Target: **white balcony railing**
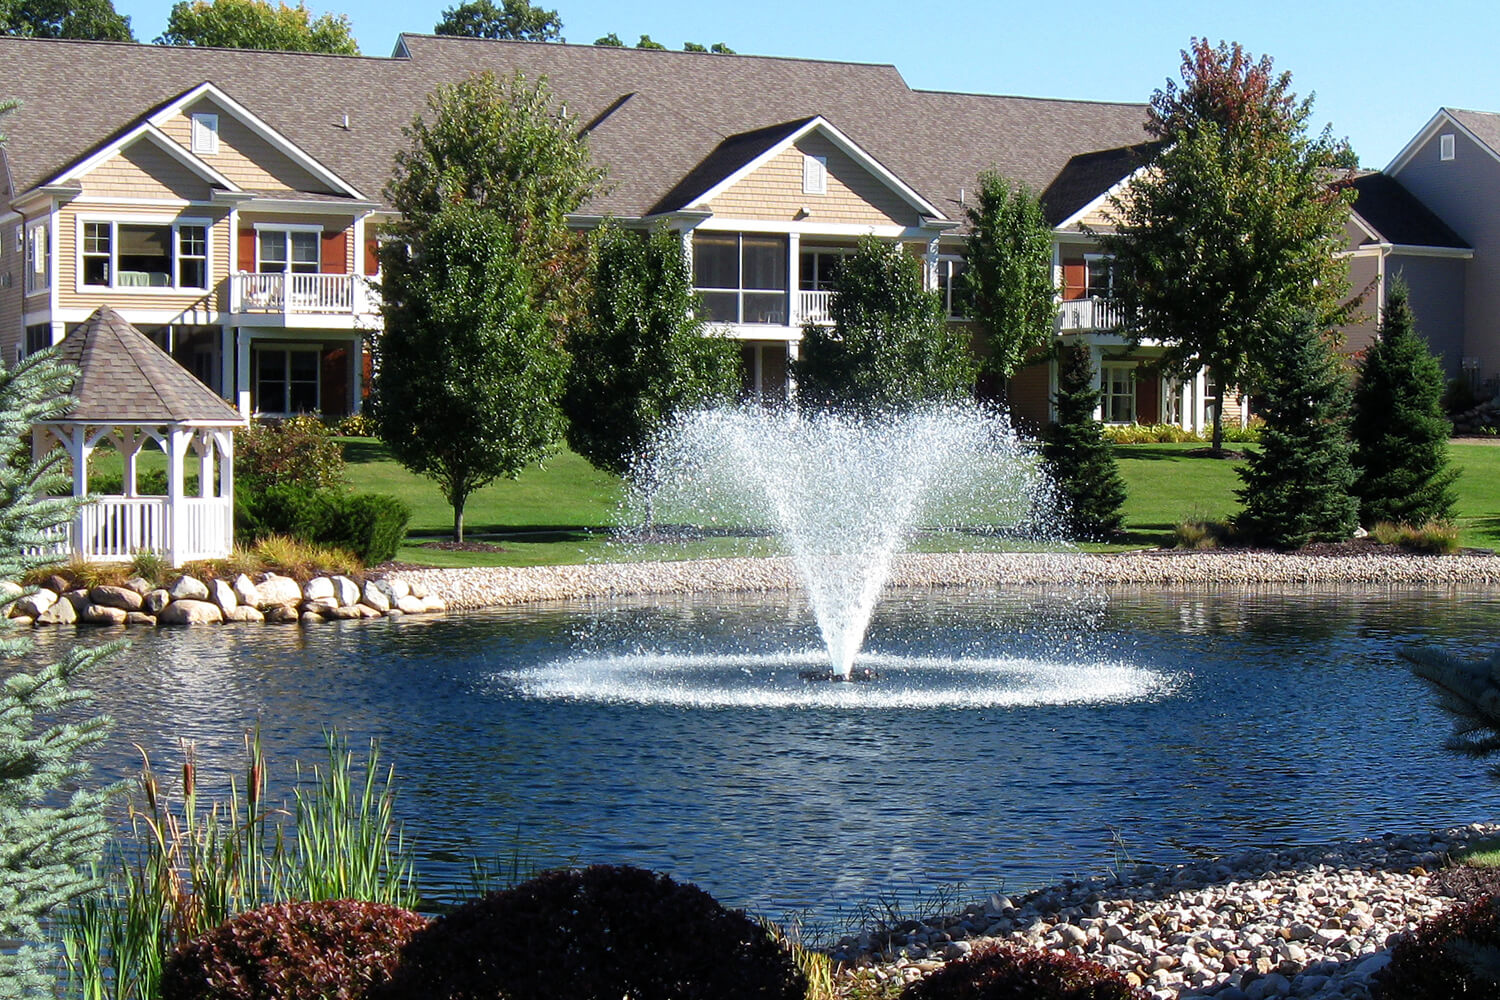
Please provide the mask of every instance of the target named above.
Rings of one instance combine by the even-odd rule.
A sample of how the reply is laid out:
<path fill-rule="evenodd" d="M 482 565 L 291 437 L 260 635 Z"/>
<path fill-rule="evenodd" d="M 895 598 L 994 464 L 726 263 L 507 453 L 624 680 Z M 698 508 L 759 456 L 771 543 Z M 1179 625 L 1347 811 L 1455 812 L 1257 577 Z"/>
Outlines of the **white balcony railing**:
<path fill-rule="evenodd" d="M 165 496 L 138 497 L 106 496 L 97 498 L 79 508 L 71 523 L 49 531 L 49 543 L 28 550 L 28 554 L 64 557 L 74 553 L 86 559 L 101 561 L 129 561 L 139 552 L 148 551 L 165 555 L 175 566 L 190 560 L 225 557 L 232 547 L 232 505 L 223 498 L 185 498 L 179 501 L 176 548 L 173 552 L 174 513 Z"/>
<path fill-rule="evenodd" d="M 805 323 L 824 324 L 832 324 L 832 319 L 829 309 L 833 294 L 832 290 L 797 291 L 796 325 L 800 326 Z"/>
<path fill-rule="evenodd" d="M 1118 301 L 1099 297 L 1088 297 L 1060 302 L 1056 328 L 1060 331 L 1108 331 L 1118 329 L 1123 323 L 1123 311 Z"/>
<path fill-rule="evenodd" d="M 231 277 L 231 310 L 238 313 L 298 315 L 367 315 L 380 311 L 379 286 L 370 277 L 349 274 L 275 273 L 270 274 L 239 272 Z"/>

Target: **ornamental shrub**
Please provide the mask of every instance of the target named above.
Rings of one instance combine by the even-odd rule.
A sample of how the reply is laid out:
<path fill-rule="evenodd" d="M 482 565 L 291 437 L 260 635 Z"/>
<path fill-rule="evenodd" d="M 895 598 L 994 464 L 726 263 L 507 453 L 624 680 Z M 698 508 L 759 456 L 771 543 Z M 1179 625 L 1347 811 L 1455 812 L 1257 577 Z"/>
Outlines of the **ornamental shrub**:
<path fill-rule="evenodd" d="M 908 986 L 900 995 L 900 1000 L 1146 1000 L 1147 993 L 1129 984 L 1123 975 L 1102 965 L 1062 952 L 991 946 L 977 949 L 967 956 Z"/>
<path fill-rule="evenodd" d="M 1056 395 L 1056 420 L 1045 432 L 1042 454 L 1062 507 L 1061 523 L 1070 539 L 1103 539 L 1118 531 L 1123 521 L 1122 506 L 1125 499 L 1125 487 L 1114 457 L 1113 449 L 1094 413 L 1100 395 L 1087 346 L 1075 344 L 1062 348 L 1058 362 L 1058 387 Z"/>
<path fill-rule="evenodd" d="M 1372 979 L 1372 1000 L 1445 1000 L 1462 996 L 1489 997 L 1500 995 L 1500 896 L 1483 896 L 1469 903 L 1458 905 L 1422 923 L 1391 950 L 1391 962 Z"/>
<path fill-rule="evenodd" d="M 384 494 L 352 493 L 331 489 L 312 489 L 299 484 L 276 484 L 257 491 L 246 491 L 236 499 L 236 536 L 245 545 L 277 534 L 305 542 L 348 550 L 368 566 L 392 559 L 405 534 L 411 514 L 410 507 L 398 498 Z"/>
<path fill-rule="evenodd" d="M 235 472 L 237 489 L 256 491 L 278 484 L 298 484 L 311 488 L 339 488 L 345 486 L 345 466 L 342 449 L 321 420 L 310 415 L 273 422 L 256 422 L 237 431 L 235 437 Z"/>
<path fill-rule="evenodd" d="M 163 970 L 160 1000 L 358 1000 L 389 980 L 403 946 L 428 923 L 424 917 L 394 905 L 347 900 L 276 903 L 243 913 L 179 948 Z"/>
<path fill-rule="evenodd" d="M 634 867 L 597 865 L 581 869 L 553 870 L 508 890 L 494 892 L 458 908 L 412 938 L 389 986 L 375 994 L 382 1000 L 620 1000 L 621 995 L 637 1000 L 804 1000 L 807 983 L 787 952 L 742 912 L 726 909 L 700 888 Z"/>

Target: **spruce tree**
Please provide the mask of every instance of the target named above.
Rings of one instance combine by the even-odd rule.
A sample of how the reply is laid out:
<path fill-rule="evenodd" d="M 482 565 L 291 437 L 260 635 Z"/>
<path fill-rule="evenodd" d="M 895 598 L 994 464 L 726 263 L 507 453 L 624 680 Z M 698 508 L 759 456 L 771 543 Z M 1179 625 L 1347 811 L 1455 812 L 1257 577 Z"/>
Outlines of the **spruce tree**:
<path fill-rule="evenodd" d="M 48 952 L 39 946 L 43 932 L 39 922 L 48 912 L 95 886 L 86 866 L 99 857 L 107 830 L 103 810 L 106 792 L 81 787 L 88 770 L 79 753 L 103 738 L 108 721 L 100 716 L 77 721 L 76 705 L 90 696 L 75 683 L 83 671 L 121 646 L 116 643 L 72 650 L 59 661 L 28 672 L 0 666 L 4 679 L 0 694 L 0 939 L 21 943 L 17 951 L 0 951 L 0 996 L 53 996 Z M 43 351 L 0 371 L 0 578 L 14 580 L 42 559 L 24 555 L 24 547 L 40 544 L 47 528 L 66 522 L 74 506 L 71 500 L 48 498 L 51 491 L 66 491 L 68 479 L 60 473 L 60 452 L 50 461 L 32 461 L 26 444 L 32 423 L 64 412 L 72 374 Z M 12 638 L 0 644 L 0 653 L 13 660 L 31 647 L 24 639 Z"/>
<path fill-rule="evenodd" d="M 1448 465 L 1447 440 L 1451 430 L 1441 402 L 1446 383 L 1440 364 L 1416 332 L 1406 286 L 1398 279 L 1391 287 L 1376 340 L 1363 359 L 1354 398 L 1352 431 L 1355 445 L 1356 485 L 1361 521 L 1367 527 L 1383 521 L 1417 526 L 1450 517 L 1456 500 L 1452 486 L 1458 473 Z"/>
<path fill-rule="evenodd" d="M 1347 375 L 1324 335 L 1311 318 L 1304 317 L 1271 331 L 1257 410 L 1264 420 L 1259 449 L 1251 453 L 1239 474 L 1245 485 L 1236 492 L 1246 507 L 1235 523 L 1253 541 L 1280 549 L 1295 549 L 1310 542 L 1348 539 L 1356 526 L 1358 506 L 1351 492 L 1354 479 L 1349 424 L 1350 395 Z"/>
<path fill-rule="evenodd" d="M 1061 508 L 1062 523 L 1070 539 L 1101 539 L 1118 530 L 1122 522 L 1121 508 L 1126 494 L 1110 442 L 1104 437 L 1102 425 L 1094 416 L 1100 395 L 1087 347 L 1079 342 L 1061 349 L 1058 365 L 1057 420 L 1047 429 L 1042 452 Z"/>

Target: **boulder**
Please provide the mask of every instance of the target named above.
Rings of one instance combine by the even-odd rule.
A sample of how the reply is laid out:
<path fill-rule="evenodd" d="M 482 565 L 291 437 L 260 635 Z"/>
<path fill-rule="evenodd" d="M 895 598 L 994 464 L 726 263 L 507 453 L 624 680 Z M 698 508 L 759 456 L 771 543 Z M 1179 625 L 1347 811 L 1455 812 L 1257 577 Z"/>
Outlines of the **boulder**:
<path fill-rule="evenodd" d="M 432 613 L 446 611 L 447 607 L 446 602 L 440 597 L 430 595 L 422 599 L 423 607 L 424 612 Z"/>
<path fill-rule="evenodd" d="M 126 612 L 126 626 L 148 626 L 153 627 L 157 625 L 156 616 L 138 611 Z"/>
<path fill-rule="evenodd" d="M 362 589 L 361 600 L 362 604 L 369 607 L 378 612 L 383 613 L 389 609 L 391 605 L 389 596 L 377 581 L 366 581 Z"/>
<path fill-rule="evenodd" d="M 85 606 L 79 614 L 79 621 L 92 625 L 121 626 L 126 625 L 128 611 L 114 606 L 91 603 Z"/>
<path fill-rule="evenodd" d="M 267 623 L 280 624 L 296 623 L 299 619 L 299 613 L 294 605 L 287 603 L 275 603 L 267 605 L 263 605 L 261 609 L 264 614 L 264 619 Z"/>
<path fill-rule="evenodd" d="M 34 618 L 37 625 L 65 624 L 74 624 L 78 619 L 78 613 L 73 603 L 68 600 L 58 599 Z"/>
<path fill-rule="evenodd" d="M 209 589 L 205 583 L 189 575 L 184 575 L 169 588 L 169 593 L 173 601 L 188 600 L 206 602 L 209 598 Z"/>
<path fill-rule="evenodd" d="M 324 620 L 323 616 L 313 611 L 306 611 L 301 614 L 300 619 L 301 624 L 307 625 L 314 624 L 321 624 Z"/>
<path fill-rule="evenodd" d="M 165 607 L 157 617 L 158 625 L 183 625 L 216 624 L 222 623 L 223 619 L 222 609 L 217 605 L 205 600 L 189 599 L 177 599 Z"/>
<path fill-rule="evenodd" d="M 210 584 L 210 600 L 225 612 L 240 605 L 239 598 L 232 586 L 223 580 L 214 579 Z"/>
<path fill-rule="evenodd" d="M 6 580 L 0 580 L 0 603 L 9 602 L 21 596 L 26 590 L 14 581 Z"/>
<path fill-rule="evenodd" d="M 16 600 L 12 610 L 12 616 L 18 616 L 23 615 L 36 618 L 41 615 L 59 600 L 59 595 L 56 591 L 43 587 Z"/>
<path fill-rule="evenodd" d="M 124 586 L 130 589 L 139 595 L 143 597 L 152 590 L 156 588 L 157 585 L 141 577 L 137 576 L 130 579 L 125 582 Z"/>
<path fill-rule="evenodd" d="M 363 619 L 367 619 L 383 617 L 385 613 L 367 604 L 362 603 L 355 606 Z"/>
<path fill-rule="evenodd" d="M 419 582 L 413 582 L 409 584 L 409 591 L 411 596 L 424 600 L 428 597 L 428 592 L 425 586 Z"/>
<path fill-rule="evenodd" d="M 393 604 L 399 599 L 410 595 L 410 587 L 405 581 L 393 578 L 383 578 L 376 583 Z"/>
<path fill-rule="evenodd" d="M 304 612 L 310 611 L 322 615 L 339 607 L 336 598 L 331 596 L 303 601 L 299 608 Z"/>
<path fill-rule="evenodd" d="M 345 575 L 335 575 L 330 581 L 333 587 L 333 595 L 337 600 L 340 607 L 349 607 L 358 604 L 361 596 L 360 588 L 357 582 Z"/>
<path fill-rule="evenodd" d="M 142 595 L 127 587 L 107 586 L 97 586 L 88 591 L 91 605 L 113 608 L 128 612 L 141 610 L 143 602 Z"/>
<path fill-rule="evenodd" d="M 340 606 L 329 609 L 326 613 L 326 617 L 336 620 L 356 620 L 362 617 L 359 606 L 355 605 L 349 606 Z"/>
<path fill-rule="evenodd" d="M 141 610 L 153 615 L 159 614 L 171 601 L 171 597 L 168 591 L 164 589 L 158 588 L 149 592 L 144 598 Z"/>
<path fill-rule="evenodd" d="M 242 573 L 235 580 L 232 586 L 236 595 L 238 604 L 244 605 L 254 608 L 259 607 L 262 602 L 262 596 L 257 586 L 247 575 Z"/>
<path fill-rule="evenodd" d="M 33 617 L 25 615 L 14 615 L 11 619 L 15 626 L 19 628 L 29 627 L 33 625 L 35 621 Z"/>
<path fill-rule="evenodd" d="M 256 585 L 260 596 L 259 607 L 265 611 L 267 606 L 281 604 L 294 605 L 303 599 L 302 589 L 293 579 L 275 574 L 269 574 Z"/>
<path fill-rule="evenodd" d="M 418 614 L 426 612 L 425 602 L 419 599 L 409 595 L 399 598 L 395 603 L 395 607 L 405 614 Z"/>
<path fill-rule="evenodd" d="M 53 574 L 46 579 L 42 584 L 60 595 L 73 587 L 71 581 L 67 578 L 57 574 Z"/>
<path fill-rule="evenodd" d="M 335 595 L 335 589 L 332 580 L 327 577 L 315 577 L 307 582 L 302 592 L 305 599 L 311 601 L 320 600 L 325 598 L 333 599 Z"/>
<path fill-rule="evenodd" d="M 231 608 L 223 608 L 224 620 L 231 622 L 265 622 L 265 615 L 255 607 L 244 605 L 237 605 Z"/>

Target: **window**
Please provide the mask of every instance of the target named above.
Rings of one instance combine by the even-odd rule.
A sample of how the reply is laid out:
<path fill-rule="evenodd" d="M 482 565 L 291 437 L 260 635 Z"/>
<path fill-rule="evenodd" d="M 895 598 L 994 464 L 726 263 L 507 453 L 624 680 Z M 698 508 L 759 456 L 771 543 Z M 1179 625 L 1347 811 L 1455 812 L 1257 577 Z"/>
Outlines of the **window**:
<path fill-rule="evenodd" d="M 1161 381 L 1161 422 L 1178 426 L 1182 426 L 1184 415 L 1184 384 L 1181 380 L 1171 377 L 1164 377 Z"/>
<path fill-rule="evenodd" d="M 850 251 L 841 249 L 802 250 L 799 255 L 799 289 L 805 291 L 832 291 L 836 285 L 837 274 L 845 258 Z"/>
<path fill-rule="evenodd" d="M 213 155 L 218 153 L 218 114 L 192 114 L 191 119 L 191 152 L 200 155 Z"/>
<path fill-rule="evenodd" d="M 963 319 L 969 317 L 972 298 L 967 282 L 962 278 L 967 265 L 963 259 L 954 257 L 939 258 L 937 266 L 937 286 L 942 298 L 945 315 L 954 319 Z"/>
<path fill-rule="evenodd" d="M 24 351 L 25 355 L 33 354 L 52 345 L 51 328 L 50 324 L 43 323 L 29 326 L 25 330 L 25 344 Z"/>
<path fill-rule="evenodd" d="M 1445 161 L 1452 161 L 1455 157 L 1455 137 L 1453 133 L 1440 135 L 1440 160 Z"/>
<path fill-rule="evenodd" d="M 1085 295 L 1090 298 L 1109 299 L 1114 298 L 1114 265 L 1113 258 L 1105 255 L 1085 255 L 1086 277 Z"/>
<path fill-rule="evenodd" d="M 803 194 L 827 194 L 827 156 L 805 155 L 803 159 Z"/>
<path fill-rule="evenodd" d="M 702 318 L 712 322 L 756 324 L 784 324 L 786 320 L 787 264 L 787 243 L 784 237 L 740 234 L 705 234 L 694 234 L 694 283 L 702 301 Z"/>
<path fill-rule="evenodd" d="M 1102 394 L 1101 405 L 1103 422 L 1115 424 L 1133 423 L 1135 419 L 1135 366 L 1131 364 L 1103 364 L 1101 368 L 1101 380 Z"/>
<path fill-rule="evenodd" d="M 257 269 L 258 273 L 317 273 L 320 266 L 319 244 L 321 235 L 319 231 L 277 229 L 259 229 L 257 235 L 257 248 L 258 252 Z"/>
<path fill-rule="evenodd" d="M 27 228 L 23 267 L 24 273 L 24 289 L 27 294 L 47 290 L 50 286 L 50 236 L 48 223 L 38 223 Z"/>
<path fill-rule="evenodd" d="M 319 389 L 320 356 L 318 347 L 305 346 L 289 347 L 260 347 L 255 352 L 252 406 L 255 412 L 263 414 L 285 414 L 318 413 L 320 408 Z"/>
<path fill-rule="evenodd" d="M 130 223 L 106 221 L 83 223 L 80 245 L 80 283 L 85 286 L 118 288 L 155 288 L 201 290 L 208 288 L 208 226 L 200 223 Z"/>

